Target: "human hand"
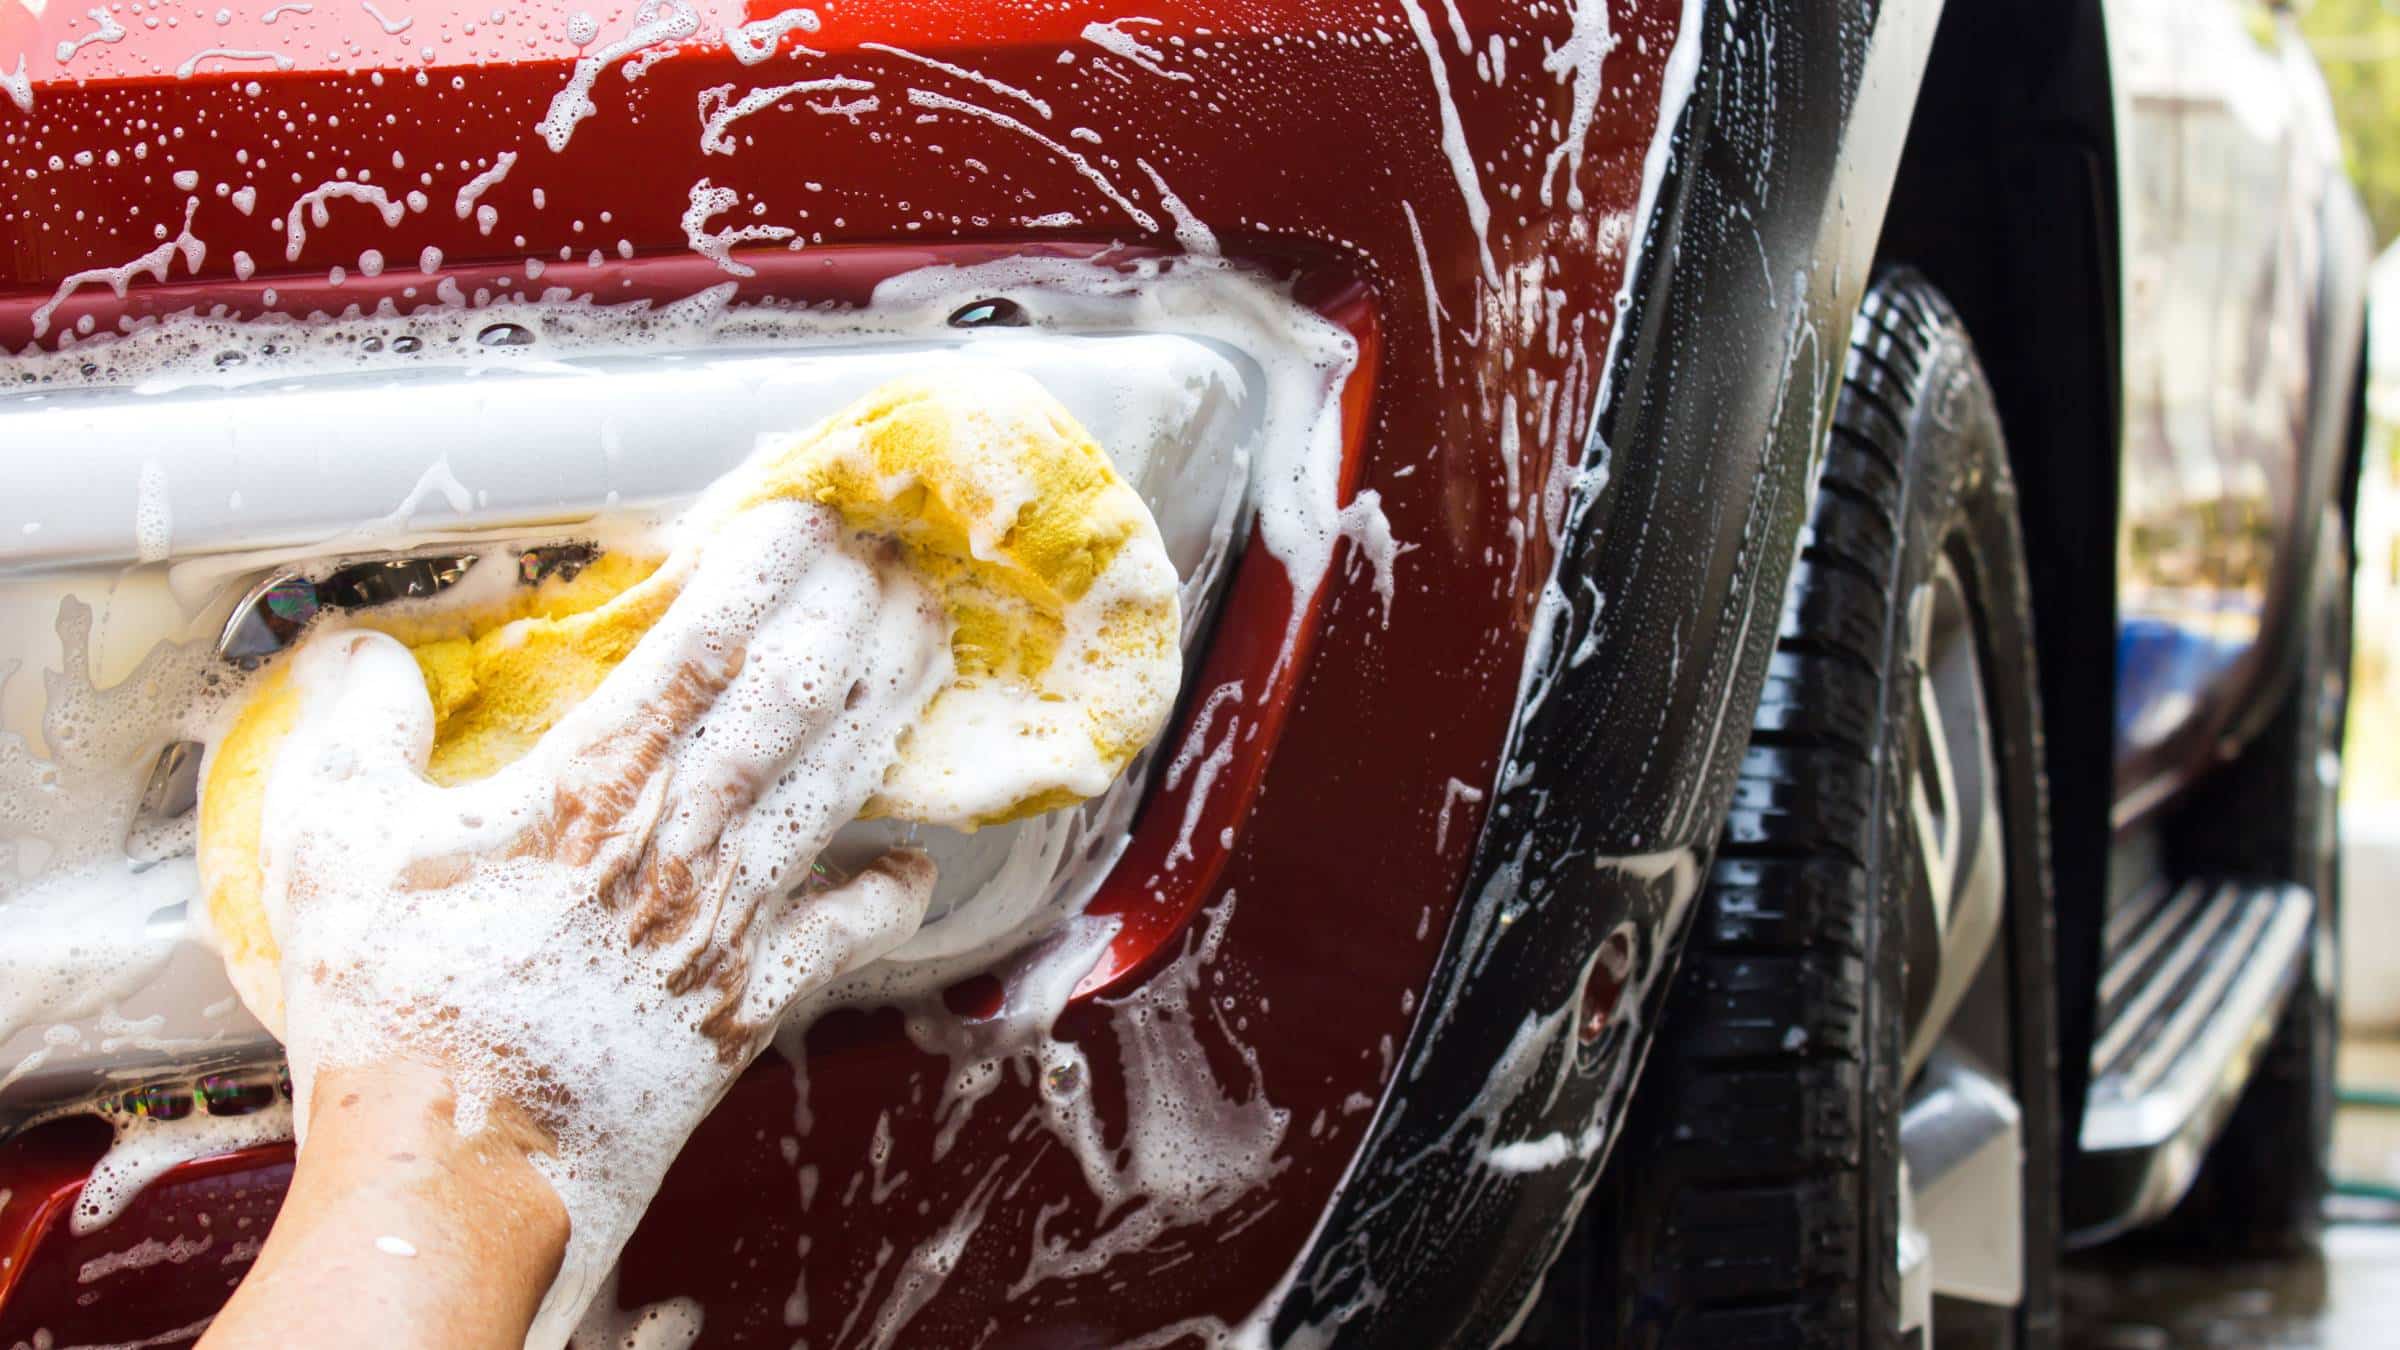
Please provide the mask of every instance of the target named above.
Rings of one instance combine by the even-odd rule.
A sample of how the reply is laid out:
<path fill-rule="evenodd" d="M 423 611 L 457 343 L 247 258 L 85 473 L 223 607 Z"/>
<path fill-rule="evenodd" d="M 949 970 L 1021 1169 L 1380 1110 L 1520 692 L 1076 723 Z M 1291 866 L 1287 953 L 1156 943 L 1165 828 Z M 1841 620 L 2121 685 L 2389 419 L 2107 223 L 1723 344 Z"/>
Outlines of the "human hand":
<path fill-rule="evenodd" d="M 923 855 L 896 852 L 841 884 L 796 890 L 827 840 L 873 796 L 905 730 L 951 674 L 946 625 L 934 601 L 897 561 L 861 556 L 823 507 L 783 501 L 741 511 L 682 569 L 680 595 L 622 663 L 524 759 L 484 781 L 443 789 L 424 779 L 434 717 L 415 659 L 393 639 L 357 630 L 315 634 L 293 656 L 303 710 L 269 777 L 263 820 L 264 902 L 282 958 L 288 1040 L 304 1146 L 313 1081 L 320 1069 L 411 1058 L 437 1063 L 451 1078 L 458 1132 L 473 1136 L 499 1107 L 523 1112 L 555 1146 L 535 1162 L 566 1204 L 573 1234 L 543 1322 L 573 1321 L 686 1138 L 796 998 L 902 942 L 920 923 L 934 877 Z"/>

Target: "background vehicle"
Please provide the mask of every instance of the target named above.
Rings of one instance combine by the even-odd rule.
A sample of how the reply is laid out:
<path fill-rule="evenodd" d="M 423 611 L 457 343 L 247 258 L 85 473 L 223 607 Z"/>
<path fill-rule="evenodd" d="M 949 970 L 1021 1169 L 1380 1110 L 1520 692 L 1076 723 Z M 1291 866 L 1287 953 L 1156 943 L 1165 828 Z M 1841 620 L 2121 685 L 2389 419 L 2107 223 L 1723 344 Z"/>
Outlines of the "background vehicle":
<path fill-rule="evenodd" d="M 1261 524 L 1212 592 L 1186 702 L 1131 826 L 1103 820 L 1084 916 L 926 994 L 831 1011 L 740 1084 L 685 1155 L 628 1256 L 619 1302 L 690 1299 L 706 1344 L 1171 1344 L 1211 1339 L 1401 1344 L 1850 1341 L 1925 1326 L 2047 1337 L 2053 1247 L 2202 1208 L 2268 1241 L 2305 1241 L 2320 1174 L 2336 885 L 2329 862 L 2366 241 L 2309 68 L 2271 10 L 2250 4 L 1633 3 L 1058 6 L 868 3 L 815 12 L 665 2 L 609 18 L 426 0 L 408 5 L 143 13 L 10 8 L 0 20 L 0 346 L 35 384 L 0 405 L 10 487 L 0 526 L 11 825 L 27 833 L 44 787 L 39 669 L 107 688 L 162 636 L 271 617 L 279 547 L 325 604 L 433 585 L 467 542 L 573 540 L 621 471 L 662 500 L 705 480 L 724 397 L 667 405 L 642 438 L 562 419 L 680 369 L 675 340 L 769 314 L 792 378 L 1011 326 L 1063 372 L 1103 339 L 1159 340 L 1267 401 L 1276 369 L 1199 305 L 1143 307 L 1160 256 L 1192 275 L 1268 276 L 1345 347 L 1322 584 Z M 174 1130 L 231 1145 L 272 1098 L 272 1063 L 231 1024 L 170 1045 L 136 996 L 71 1016 L 12 1018 L 0 1130 L 0 1340 L 177 1342 L 194 1335 L 253 1253 L 289 1163 L 272 1144 L 189 1161 L 150 1181 L 111 1224 L 75 1232 L 78 1187 L 106 1151 L 111 1185 Z M 374 350 L 370 380 L 263 380 L 215 402 L 108 378 L 108 333 L 187 310 L 254 336 L 260 316 L 323 314 Z M 563 396 L 477 402 L 498 362 L 581 359 L 550 307 L 709 295 Z M 433 387 L 386 377 L 417 307 L 473 338 Z M 402 509 L 403 543 L 342 544 L 348 489 Z M 933 315 L 933 326 L 800 331 L 826 305 Z M 148 814 L 173 821 L 174 743 L 105 747 L 156 772 Z M 1134 278 L 1078 309 L 1038 278 L 1069 264 Z M 153 468 L 140 439 L 192 424 L 223 431 L 215 449 Z M 117 1108 L 55 1115 L 99 1082 Z M 1206 445 L 1204 399 L 1168 439 Z"/>

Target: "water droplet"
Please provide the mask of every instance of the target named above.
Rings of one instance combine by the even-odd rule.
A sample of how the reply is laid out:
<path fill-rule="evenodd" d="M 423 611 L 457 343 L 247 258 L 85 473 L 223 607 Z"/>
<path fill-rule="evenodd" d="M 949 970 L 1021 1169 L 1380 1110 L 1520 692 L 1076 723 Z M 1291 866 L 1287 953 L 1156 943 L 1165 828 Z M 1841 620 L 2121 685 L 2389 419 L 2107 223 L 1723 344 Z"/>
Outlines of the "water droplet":
<path fill-rule="evenodd" d="M 1080 1067 L 1072 1063 L 1065 1063 L 1051 1067 L 1045 1076 L 1045 1089 L 1052 1094 L 1062 1096 L 1072 1094 L 1081 1086 L 1082 1074 Z"/>
<path fill-rule="evenodd" d="M 246 363 L 248 355 L 239 351 L 229 350 L 218 354 L 214 359 L 214 363 L 218 369 L 228 369 Z"/>
<path fill-rule="evenodd" d="M 476 339 L 479 345 L 486 347 L 515 347 L 532 345 L 536 339 L 532 331 L 521 325 L 508 322 L 490 324 L 479 332 Z"/>
<path fill-rule="evenodd" d="M 360 343 L 363 350 L 370 353 L 374 353 L 382 351 L 385 344 L 381 337 L 369 336 Z"/>
<path fill-rule="evenodd" d="M 1003 298 L 989 298 L 972 302 L 953 312 L 947 320 L 949 326 L 956 328 L 1021 327 L 1028 325 L 1029 319 L 1017 302 Z"/>

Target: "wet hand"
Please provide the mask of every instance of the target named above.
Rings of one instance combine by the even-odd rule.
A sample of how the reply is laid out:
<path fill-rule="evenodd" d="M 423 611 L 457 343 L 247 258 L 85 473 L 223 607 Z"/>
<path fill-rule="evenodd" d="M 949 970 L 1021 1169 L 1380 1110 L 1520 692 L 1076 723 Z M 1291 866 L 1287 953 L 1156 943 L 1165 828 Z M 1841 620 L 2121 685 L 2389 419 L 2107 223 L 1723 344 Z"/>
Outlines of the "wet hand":
<path fill-rule="evenodd" d="M 951 673 L 946 628 L 931 597 L 899 565 L 843 543 L 830 510 L 780 502 L 741 512 L 675 579 L 679 596 L 621 664 L 526 757 L 487 780 L 444 789 L 423 777 L 435 721 L 415 659 L 394 639 L 363 631 L 325 632 L 294 653 L 304 709 L 268 780 L 262 839 L 269 921 L 282 948 L 289 1051 L 302 1104 L 319 1069 L 413 1056 L 442 1065 L 455 1086 L 457 1128 L 472 1135 L 499 1105 L 524 1111 L 555 1144 L 542 1166 L 576 1222 L 575 1245 L 605 1240 L 612 1254 L 683 1141 L 797 998 L 901 943 L 920 923 L 934 877 L 929 859 L 899 851 L 837 885 L 809 882 L 823 846 L 871 798 L 907 727 Z"/>

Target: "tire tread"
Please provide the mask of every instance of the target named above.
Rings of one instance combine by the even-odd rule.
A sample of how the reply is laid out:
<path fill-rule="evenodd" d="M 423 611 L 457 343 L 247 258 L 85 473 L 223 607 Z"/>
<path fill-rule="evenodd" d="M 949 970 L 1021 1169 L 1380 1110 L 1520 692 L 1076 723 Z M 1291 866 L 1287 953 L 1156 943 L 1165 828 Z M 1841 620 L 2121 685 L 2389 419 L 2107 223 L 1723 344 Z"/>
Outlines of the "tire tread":
<path fill-rule="evenodd" d="M 1655 1238 L 1631 1232 L 1649 1288 L 1621 1312 L 1639 1344 L 1662 1346 L 1859 1346 L 1865 1327 L 1859 1284 L 1881 1266 L 1858 1188 L 1869 1151 L 1897 1143 L 1875 1138 L 1860 1080 L 1872 1072 L 1865 954 L 1875 906 L 1871 809 L 1900 548 L 1907 430 L 1916 384 L 1947 317 L 1914 300 L 1921 286 L 1875 286 L 1858 318 L 1812 512 L 1721 842 L 1695 912 L 1652 1069 L 1636 1105 L 1675 1102 L 1675 1119 L 1642 1134 L 1645 1210 L 1662 1221 Z"/>

